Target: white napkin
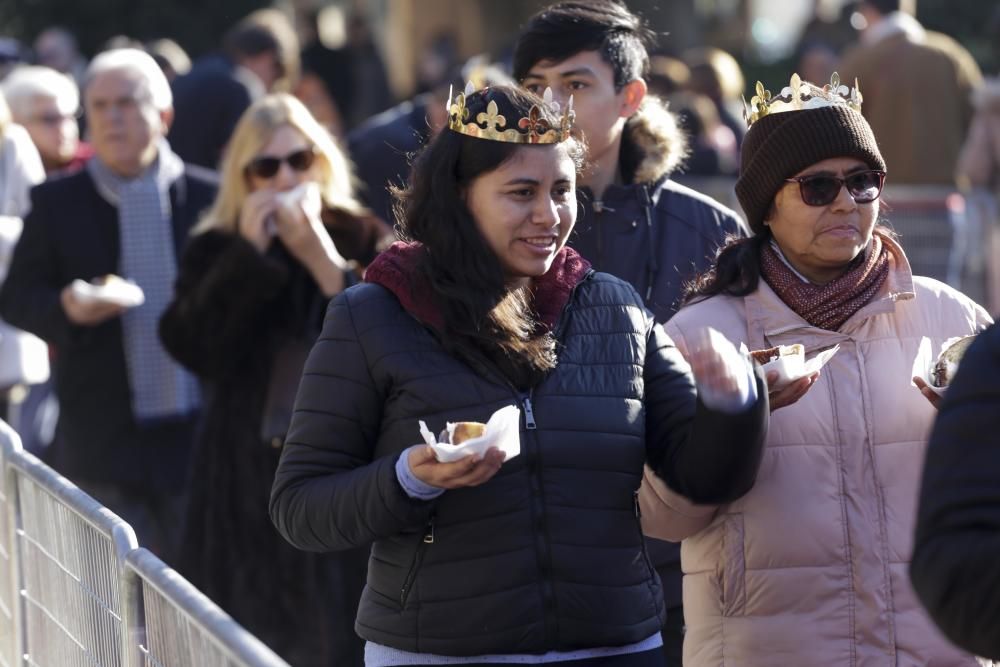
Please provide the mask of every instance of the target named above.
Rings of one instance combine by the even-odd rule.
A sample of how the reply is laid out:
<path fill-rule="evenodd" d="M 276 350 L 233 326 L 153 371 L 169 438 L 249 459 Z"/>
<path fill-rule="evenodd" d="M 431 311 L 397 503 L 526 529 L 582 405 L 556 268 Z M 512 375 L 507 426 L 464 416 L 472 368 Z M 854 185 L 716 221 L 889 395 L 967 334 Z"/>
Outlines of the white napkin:
<path fill-rule="evenodd" d="M 935 352 L 929 338 L 925 336 L 921 340 L 913 367 L 912 376 L 917 376 L 923 378 L 930 389 L 939 396 L 943 397 L 948 387 L 941 387 L 935 386 L 934 371 L 941 354 L 954 344 L 960 340 L 963 336 L 949 338 L 943 342 Z M 953 378 L 957 365 L 950 362 L 949 376 Z"/>
<path fill-rule="evenodd" d="M 82 302 L 103 301 L 119 305 L 126 308 L 138 307 L 144 303 L 144 294 L 141 288 L 134 282 L 130 280 L 114 280 L 104 284 L 94 284 L 76 278 L 71 285 L 72 294 Z"/>
<path fill-rule="evenodd" d="M 806 360 L 804 354 L 798 354 L 782 356 L 763 365 L 762 368 L 765 374 L 774 371 L 778 372 L 778 377 L 774 384 L 769 386 L 770 393 L 779 390 L 797 380 L 810 375 L 822 368 L 839 350 L 839 344 L 820 352 L 810 359 Z M 749 352 L 743 343 L 740 350 L 749 356 Z"/>
<path fill-rule="evenodd" d="M 511 405 L 498 410 L 489 418 L 482 436 L 470 439 L 456 446 L 438 442 L 435 434 L 431 432 L 424 421 L 419 421 L 420 432 L 424 440 L 434 451 L 438 462 L 453 462 L 470 455 L 484 455 L 488 449 L 495 447 L 505 454 L 505 462 L 520 454 L 520 439 L 519 435 L 520 419 L 520 410 L 515 406 Z M 449 434 L 452 428 L 448 428 Z"/>

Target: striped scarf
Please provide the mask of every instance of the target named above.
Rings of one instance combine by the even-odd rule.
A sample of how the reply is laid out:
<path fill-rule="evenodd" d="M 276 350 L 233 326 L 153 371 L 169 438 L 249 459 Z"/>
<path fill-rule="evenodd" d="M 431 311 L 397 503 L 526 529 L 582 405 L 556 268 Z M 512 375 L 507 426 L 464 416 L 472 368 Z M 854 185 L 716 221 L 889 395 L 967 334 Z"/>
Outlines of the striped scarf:
<path fill-rule="evenodd" d="M 164 140 L 160 142 L 156 161 L 138 177 L 126 179 L 114 173 L 96 156 L 86 164 L 99 192 L 118 212 L 120 241 L 119 272 L 122 277 L 135 281 L 144 292 L 145 302 L 140 306 L 127 310 L 122 317 L 125 354 L 135 418 L 139 423 L 185 416 L 195 411 L 201 403 L 196 379 L 174 361 L 162 346 L 158 333 L 159 320 L 172 299 L 174 283 L 177 273 L 170 198 L 170 186 L 184 175 L 184 164 Z"/>

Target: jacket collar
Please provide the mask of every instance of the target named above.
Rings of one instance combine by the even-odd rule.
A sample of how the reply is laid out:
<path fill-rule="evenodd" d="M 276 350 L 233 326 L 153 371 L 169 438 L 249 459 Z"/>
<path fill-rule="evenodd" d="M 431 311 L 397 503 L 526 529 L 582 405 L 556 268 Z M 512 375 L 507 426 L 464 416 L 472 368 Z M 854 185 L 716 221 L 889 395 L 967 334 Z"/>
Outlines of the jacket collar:
<path fill-rule="evenodd" d="M 406 311 L 422 322 L 440 330 L 443 326 L 441 314 L 433 296 L 435 293 L 417 267 L 425 250 L 421 244 L 396 242 L 378 256 L 366 270 L 364 281 L 381 285 L 393 293 Z M 550 329 L 554 329 L 576 286 L 592 272 L 590 263 L 570 247 L 564 246 L 556 256 L 548 272 L 534 281 L 534 307 L 540 322 Z"/>
<path fill-rule="evenodd" d="M 675 169 L 681 165 L 688 154 L 688 140 L 678 125 L 676 116 L 669 112 L 665 103 L 654 95 L 647 95 L 637 112 L 626 122 L 623 132 L 619 157 L 619 169 L 625 184 L 611 184 L 602 198 L 603 202 L 620 201 L 634 198 L 644 186 L 649 193 L 651 202 L 655 206 L 659 193 L 659 185 L 668 179 Z M 580 190 L 586 197 L 593 200 L 593 193 L 583 186 Z"/>
<path fill-rule="evenodd" d="M 897 301 L 909 300 L 915 297 L 912 269 L 900 245 L 890 237 L 882 236 L 883 243 L 888 249 L 890 266 L 888 278 L 880 294 L 848 319 L 838 331 L 828 331 L 812 326 L 789 308 L 776 294 L 764 280 L 760 280 L 756 290 L 744 298 L 750 340 L 746 343 L 753 349 L 762 349 L 779 344 L 801 343 L 805 346 L 807 354 L 815 350 L 827 347 L 848 339 L 856 332 L 865 321 L 877 315 L 893 312 Z"/>

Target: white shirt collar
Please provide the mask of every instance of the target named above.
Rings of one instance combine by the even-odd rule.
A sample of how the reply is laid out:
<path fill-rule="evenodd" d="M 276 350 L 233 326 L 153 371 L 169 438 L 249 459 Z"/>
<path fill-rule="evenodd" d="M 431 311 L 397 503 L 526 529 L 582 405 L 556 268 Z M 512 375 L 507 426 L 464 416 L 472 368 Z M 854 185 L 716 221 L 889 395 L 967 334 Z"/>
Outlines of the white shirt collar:
<path fill-rule="evenodd" d="M 891 12 L 865 30 L 860 36 L 860 40 L 863 44 L 872 45 L 898 34 L 905 34 L 911 42 L 921 42 L 925 40 L 926 32 L 916 18 L 904 12 Z"/>

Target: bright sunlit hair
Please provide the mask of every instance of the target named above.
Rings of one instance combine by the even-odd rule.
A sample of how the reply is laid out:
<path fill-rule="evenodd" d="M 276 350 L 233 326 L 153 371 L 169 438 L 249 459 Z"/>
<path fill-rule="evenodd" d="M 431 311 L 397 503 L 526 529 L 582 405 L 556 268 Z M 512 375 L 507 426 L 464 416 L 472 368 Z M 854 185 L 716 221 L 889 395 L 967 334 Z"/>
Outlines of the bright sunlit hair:
<path fill-rule="evenodd" d="M 249 107 L 240 119 L 230 139 L 220 167 L 220 188 L 216 200 L 196 228 L 198 233 L 216 228 L 236 233 L 240 211 L 250 191 L 246 168 L 252 160 L 260 155 L 279 128 L 288 126 L 296 130 L 315 148 L 319 187 L 325 206 L 355 214 L 363 214 L 364 208 L 354 196 L 350 163 L 331 136 L 313 117 L 302 103 L 289 94 L 279 93 L 266 96 Z"/>
<path fill-rule="evenodd" d="M 123 70 L 137 74 L 149 96 L 149 102 L 159 111 L 164 111 L 172 108 L 172 92 L 168 81 L 157 63 L 149 54 L 134 48 L 121 48 L 101 52 L 92 60 L 85 74 L 83 89 L 85 95 L 91 81 L 99 75 L 109 71 Z"/>
<path fill-rule="evenodd" d="M 59 111 L 64 114 L 75 114 L 79 107 L 79 93 L 76 83 L 69 77 L 53 69 L 43 66 L 28 65 L 16 68 L 4 79 L 0 87 L 6 97 L 13 116 L 20 119 L 27 119 L 33 110 L 32 105 L 35 98 L 53 98 Z"/>

